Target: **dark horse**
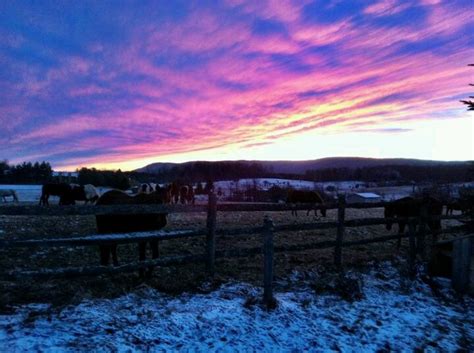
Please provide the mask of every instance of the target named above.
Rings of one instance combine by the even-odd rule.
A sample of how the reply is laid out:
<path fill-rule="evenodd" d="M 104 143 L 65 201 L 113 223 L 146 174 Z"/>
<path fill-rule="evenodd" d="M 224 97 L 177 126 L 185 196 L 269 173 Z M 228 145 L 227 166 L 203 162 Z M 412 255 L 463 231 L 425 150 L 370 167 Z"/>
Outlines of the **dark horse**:
<path fill-rule="evenodd" d="M 162 228 L 167 224 L 166 213 L 148 213 L 146 214 L 112 214 L 96 215 L 97 228 L 100 234 L 115 233 L 122 233 L 157 230 Z M 112 190 L 105 193 L 97 200 L 96 205 L 138 204 L 162 204 L 166 199 L 166 192 L 163 188 L 148 194 L 143 193 L 135 196 L 131 196 L 119 190 Z M 113 263 L 116 267 L 118 265 L 117 252 L 117 245 L 102 245 L 100 248 L 100 264 L 106 267 L 109 263 L 109 258 L 112 257 Z M 158 249 L 158 240 L 149 241 L 153 259 L 157 258 L 159 254 Z M 146 254 L 146 241 L 139 242 L 139 261 L 145 260 Z M 140 276 L 143 276 L 144 271 L 140 269 Z"/>
<path fill-rule="evenodd" d="M 58 196 L 60 200 L 59 201 L 59 205 L 68 205 L 74 203 L 74 199 L 72 193 L 72 188 L 70 184 L 63 183 L 59 183 L 55 184 L 53 183 L 49 183 L 42 186 L 42 193 L 40 198 L 39 205 L 49 205 L 49 200 L 48 202 L 50 196 Z"/>
<path fill-rule="evenodd" d="M 401 218 L 418 217 L 422 216 L 422 211 L 424 207 L 426 211 L 425 216 L 441 216 L 443 207 L 442 203 L 434 197 L 426 196 L 420 199 L 411 197 L 407 197 L 388 203 L 385 207 L 384 216 L 386 219 L 395 218 Z M 430 230 L 435 234 L 441 229 L 441 220 L 428 220 L 427 223 Z M 400 236 L 398 240 L 398 246 L 401 246 L 401 235 L 404 233 L 407 222 L 406 220 L 398 220 L 399 229 L 398 233 Z M 392 221 L 386 221 L 386 229 L 391 231 Z"/>
<path fill-rule="evenodd" d="M 320 208 L 321 214 L 324 218 L 326 215 L 326 208 L 324 208 L 324 201 L 320 194 L 316 191 L 294 190 L 292 189 L 288 191 L 287 203 L 291 204 L 295 204 L 295 205 L 299 203 L 304 204 L 308 204 L 307 216 L 313 208 L 316 216 L 317 216 L 317 210 L 316 205 L 321 205 L 322 207 Z M 296 208 L 291 210 L 292 215 L 297 216 L 297 212 Z"/>

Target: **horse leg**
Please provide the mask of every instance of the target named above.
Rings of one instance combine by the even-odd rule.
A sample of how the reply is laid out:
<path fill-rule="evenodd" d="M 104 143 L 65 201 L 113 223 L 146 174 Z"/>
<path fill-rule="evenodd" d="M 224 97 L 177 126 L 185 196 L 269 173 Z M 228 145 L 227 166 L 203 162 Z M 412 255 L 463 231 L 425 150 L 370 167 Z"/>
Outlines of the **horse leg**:
<path fill-rule="evenodd" d="M 110 247 L 107 245 L 101 245 L 100 247 L 99 245 L 100 259 L 100 265 L 103 266 L 108 266 L 109 260 L 110 251 Z"/>
<path fill-rule="evenodd" d="M 151 249 L 152 253 L 152 259 L 155 259 L 159 257 L 159 246 L 158 240 L 153 240 L 149 242 L 150 244 Z M 153 270 L 153 266 L 150 266 L 149 269 L 148 273 L 148 277 L 151 277 Z"/>
<path fill-rule="evenodd" d="M 117 245 L 115 244 L 110 246 L 110 251 L 111 253 L 114 266 L 118 266 L 117 248 Z"/>
<path fill-rule="evenodd" d="M 400 248 L 401 246 L 402 235 L 404 234 L 405 226 L 405 222 L 399 222 L 399 229 L 398 236 L 397 248 Z"/>
<path fill-rule="evenodd" d="M 146 242 L 139 242 L 138 246 L 139 250 L 139 261 L 145 261 L 146 255 Z M 143 268 L 140 268 L 139 272 L 139 276 L 140 278 L 144 278 L 145 274 L 145 272 Z"/>

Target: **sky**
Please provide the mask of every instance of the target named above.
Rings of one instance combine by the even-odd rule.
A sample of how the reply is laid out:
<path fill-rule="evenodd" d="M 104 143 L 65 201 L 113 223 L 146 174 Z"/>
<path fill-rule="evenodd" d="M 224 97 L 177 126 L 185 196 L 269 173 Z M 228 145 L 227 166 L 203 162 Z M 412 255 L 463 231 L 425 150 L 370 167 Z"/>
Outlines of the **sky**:
<path fill-rule="evenodd" d="M 130 170 L 158 161 L 179 162 L 194 160 L 301 160 L 336 156 L 391 157 L 448 160 L 474 160 L 473 115 L 459 101 L 473 94 L 474 68 L 466 66 L 474 61 L 474 5 L 472 0 L 344 0 L 289 1 L 285 0 L 161 1 L 19 1 L 2 0 L 0 5 L 0 157 L 13 163 L 48 160 L 56 169 L 71 170 L 82 166 Z"/>

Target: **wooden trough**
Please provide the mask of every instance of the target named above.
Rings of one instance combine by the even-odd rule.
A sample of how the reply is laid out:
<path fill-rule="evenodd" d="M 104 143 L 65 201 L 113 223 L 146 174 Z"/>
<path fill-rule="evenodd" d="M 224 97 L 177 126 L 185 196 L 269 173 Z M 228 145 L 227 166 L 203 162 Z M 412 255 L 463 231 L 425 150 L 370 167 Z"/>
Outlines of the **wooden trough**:
<path fill-rule="evenodd" d="M 464 293 L 474 294 L 474 235 L 471 235 L 463 237 L 439 242 L 435 244 L 433 251 L 433 256 L 430 265 L 430 271 L 433 275 L 450 278 L 454 289 L 459 292 Z"/>

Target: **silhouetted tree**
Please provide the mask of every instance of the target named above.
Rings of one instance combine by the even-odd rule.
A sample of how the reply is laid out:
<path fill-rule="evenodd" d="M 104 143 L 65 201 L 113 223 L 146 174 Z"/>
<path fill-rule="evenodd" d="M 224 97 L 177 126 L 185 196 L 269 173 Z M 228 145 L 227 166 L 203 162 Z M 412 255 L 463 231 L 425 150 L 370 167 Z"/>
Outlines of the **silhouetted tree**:
<path fill-rule="evenodd" d="M 461 100 L 461 102 L 467 106 L 468 111 L 474 111 L 474 101 L 470 100 Z M 469 98 L 474 99 L 474 96 L 469 96 Z M 474 66 L 474 64 L 470 64 L 467 66 Z M 474 86 L 474 84 L 469 84 L 470 86 Z"/>
<path fill-rule="evenodd" d="M 124 190 L 130 188 L 130 181 L 128 176 L 120 170 L 115 171 L 105 170 L 98 170 L 94 168 L 81 168 L 78 172 L 78 180 L 80 184 L 92 184 L 96 186 L 106 186 Z"/>

